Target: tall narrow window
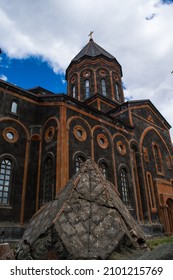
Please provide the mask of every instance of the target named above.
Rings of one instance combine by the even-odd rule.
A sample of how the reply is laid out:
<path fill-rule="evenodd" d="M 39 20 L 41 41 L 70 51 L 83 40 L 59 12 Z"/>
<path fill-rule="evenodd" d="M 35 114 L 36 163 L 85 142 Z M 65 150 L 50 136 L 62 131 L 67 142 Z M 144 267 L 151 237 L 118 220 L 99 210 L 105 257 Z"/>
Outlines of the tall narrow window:
<path fill-rule="evenodd" d="M 11 107 L 11 113 L 17 114 L 17 109 L 18 105 L 17 102 L 13 101 L 12 100 Z"/>
<path fill-rule="evenodd" d="M 120 101 L 119 87 L 117 83 L 115 83 L 115 98 Z"/>
<path fill-rule="evenodd" d="M 128 187 L 129 189 L 127 174 L 127 170 L 125 168 L 121 168 L 120 172 L 121 186 L 122 199 L 124 203 L 126 206 L 130 205 L 129 198 L 129 191 Z"/>
<path fill-rule="evenodd" d="M 156 203 L 154 191 L 153 182 L 151 174 L 148 172 L 147 173 L 146 178 L 147 176 L 147 181 L 148 193 L 150 206 L 152 210 L 155 210 L 156 208 Z"/>
<path fill-rule="evenodd" d="M 85 160 L 85 158 L 83 156 L 79 155 L 77 157 L 76 155 L 75 162 L 76 172 L 78 172 L 81 166 L 81 165 Z"/>
<path fill-rule="evenodd" d="M 51 156 L 47 156 L 46 160 L 45 158 L 44 175 L 44 203 L 51 201 L 53 198 L 54 193 L 53 189 L 54 191 L 53 180 L 53 160 Z"/>
<path fill-rule="evenodd" d="M 156 167 L 157 172 L 159 173 L 163 173 L 163 169 L 161 155 L 160 151 L 157 145 L 155 144 L 154 143 L 153 148 L 155 161 Z"/>
<path fill-rule="evenodd" d="M 90 95 L 90 87 L 89 80 L 85 80 L 85 95 L 87 99 Z"/>
<path fill-rule="evenodd" d="M 105 96 L 106 96 L 106 84 L 105 79 L 101 79 L 101 83 L 102 95 Z"/>
<path fill-rule="evenodd" d="M 74 99 L 76 96 L 76 88 L 74 84 L 72 88 L 72 93 Z"/>
<path fill-rule="evenodd" d="M 99 167 L 103 173 L 104 176 L 107 180 L 108 178 L 108 168 L 106 163 L 105 162 L 101 162 L 99 166 Z"/>
<path fill-rule="evenodd" d="M 0 162 L 0 204 L 6 205 L 9 204 L 10 194 L 11 181 L 12 171 L 12 163 L 9 159 L 5 159 Z"/>

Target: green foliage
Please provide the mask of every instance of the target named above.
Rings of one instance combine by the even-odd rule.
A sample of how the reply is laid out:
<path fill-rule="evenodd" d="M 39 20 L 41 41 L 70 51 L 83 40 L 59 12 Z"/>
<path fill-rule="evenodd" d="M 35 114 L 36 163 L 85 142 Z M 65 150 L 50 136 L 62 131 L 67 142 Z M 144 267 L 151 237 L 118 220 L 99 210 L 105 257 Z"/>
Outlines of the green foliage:
<path fill-rule="evenodd" d="M 173 236 L 168 236 L 170 237 L 164 237 L 149 239 L 146 241 L 147 246 L 152 250 L 154 249 L 159 245 L 168 243 L 173 242 Z"/>

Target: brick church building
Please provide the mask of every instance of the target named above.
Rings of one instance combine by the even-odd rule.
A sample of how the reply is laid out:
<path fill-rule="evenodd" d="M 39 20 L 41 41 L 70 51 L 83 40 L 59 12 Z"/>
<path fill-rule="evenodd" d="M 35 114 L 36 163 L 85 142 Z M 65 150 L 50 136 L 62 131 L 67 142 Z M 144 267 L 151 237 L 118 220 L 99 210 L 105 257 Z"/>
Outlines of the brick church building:
<path fill-rule="evenodd" d="M 170 126 L 161 114 L 148 99 L 129 101 L 125 102 L 122 84 L 122 68 L 116 58 L 97 44 L 91 37 L 88 43 L 71 61 L 66 71 L 66 78 L 68 87 L 67 94 L 56 94 L 40 87 L 25 90 L 7 82 L 0 80 L 0 235 L 4 240 L 19 238 L 28 221 L 41 206 L 57 196 L 59 191 L 79 169 L 81 164 L 90 156 L 102 170 L 104 175 L 118 190 L 122 200 L 133 216 L 146 232 L 154 233 L 159 231 L 168 234 L 173 234 L 173 153 L 169 130 Z"/>

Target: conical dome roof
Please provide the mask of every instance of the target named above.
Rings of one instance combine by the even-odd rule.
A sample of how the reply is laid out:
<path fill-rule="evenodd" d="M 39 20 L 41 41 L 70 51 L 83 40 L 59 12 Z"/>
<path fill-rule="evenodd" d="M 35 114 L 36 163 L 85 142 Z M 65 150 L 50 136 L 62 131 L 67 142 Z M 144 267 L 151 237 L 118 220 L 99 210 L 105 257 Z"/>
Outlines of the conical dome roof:
<path fill-rule="evenodd" d="M 74 57 L 72 61 L 74 62 L 79 60 L 80 59 L 85 56 L 94 57 L 101 55 L 103 55 L 108 58 L 111 59 L 115 59 L 116 61 L 116 58 L 109 53 L 97 44 L 95 43 L 93 39 L 90 39 L 87 45 Z"/>
<path fill-rule="evenodd" d="M 102 56 L 107 59 L 115 62 L 118 66 L 120 70 L 122 77 L 122 69 L 120 64 L 115 57 L 108 52 L 100 46 L 91 38 L 89 41 L 82 49 L 71 61 L 69 65 L 66 70 L 66 77 L 67 79 L 67 74 L 71 66 L 72 65 L 81 61 L 81 59 L 89 58 L 93 59 Z"/>

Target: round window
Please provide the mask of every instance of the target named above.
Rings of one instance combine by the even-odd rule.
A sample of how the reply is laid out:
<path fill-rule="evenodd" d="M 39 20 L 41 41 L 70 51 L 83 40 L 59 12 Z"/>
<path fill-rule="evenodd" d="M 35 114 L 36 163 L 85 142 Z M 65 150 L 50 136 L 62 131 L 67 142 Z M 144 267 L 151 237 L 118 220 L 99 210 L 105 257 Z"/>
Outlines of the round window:
<path fill-rule="evenodd" d="M 8 132 L 6 135 L 9 140 L 13 140 L 14 138 L 14 133 L 12 132 Z"/>
<path fill-rule="evenodd" d="M 104 71 L 103 69 L 99 71 L 100 76 L 106 76 L 106 74 L 105 69 Z"/>
<path fill-rule="evenodd" d="M 6 141 L 13 143 L 17 141 L 18 139 L 18 133 L 14 128 L 8 127 L 9 128 L 5 128 L 3 132 L 3 136 Z"/>
<path fill-rule="evenodd" d="M 116 74 L 115 73 L 114 77 L 117 82 L 119 79 L 118 75 Z"/>
<path fill-rule="evenodd" d="M 108 141 L 105 135 L 103 134 L 98 134 L 97 137 L 97 142 L 101 148 L 106 149 L 108 146 Z"/>
<path fill-rule="evenodd" d="M 85 141 L 87 137 L 87 134 L 85 130 L 82 126 L 78 125 L 77 124 L 74 128 L 73 132 L 77 140 L 81 141 Z"/>
<path fill-rule="evenodd" d="M 71 79 L 71 83 L 74 83 L 76 81 L 76 77 L 74 75 Z"/>
<path fill-rule="evenodd" d="M 55 134 L 55 128 L 51 126 L 52 127 L 50 127 L 46 130 L 45 137 L 45 141 L 48 142 L 52 141 L 53 138 Z"/>
<path fill-rule="evenodd" d="M 116 145 L 119 152 L 119 153 L 123 155 L 126 154 L 126 146 L 125 145 L 122 141 L 118 141 Z"/>
<path fill-rule="evenodd" d="M 90 76 L 90 72 L 87 70 L 83 72 L 83 76 L 86 78 Z"/>

